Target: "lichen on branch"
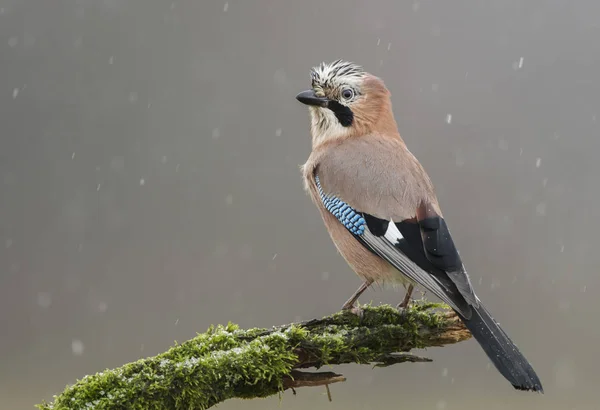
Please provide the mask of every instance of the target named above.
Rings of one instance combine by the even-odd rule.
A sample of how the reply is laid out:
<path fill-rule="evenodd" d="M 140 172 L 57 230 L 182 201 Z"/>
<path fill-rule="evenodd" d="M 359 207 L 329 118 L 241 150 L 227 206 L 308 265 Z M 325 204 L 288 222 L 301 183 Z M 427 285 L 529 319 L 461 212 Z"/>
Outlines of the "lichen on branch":
<path fill-rule="evenodd" d="M 137 409 L 143 410 L 205 409 L 232 398 L 255 398 L 271 396 L 290 388 L 327 385 L 345 380 L 344 376 L 330 372 L 309 373 L 297 369 L 347 363 L 370 364 L 385 366 L 403 362 L 430 361 L 428 359 L 404 353 L 414 349 L 456 343 L 471 337 L 455 314 L 444 305 L 416 302 L 402 313 L 389 305 L 365 306 L 361 317 L 349 312 L 341 312 L 322 318 L 265 329 L 239 329 L 238 325 L 211 326 L 207 331 L 184 343 L 177 344 L 164 353 L 130 363 L 118 368 L 87 376 L 68 387 L 50 403 L 45 402 L 37 406 L 40 410 L 104 410 Z"/>

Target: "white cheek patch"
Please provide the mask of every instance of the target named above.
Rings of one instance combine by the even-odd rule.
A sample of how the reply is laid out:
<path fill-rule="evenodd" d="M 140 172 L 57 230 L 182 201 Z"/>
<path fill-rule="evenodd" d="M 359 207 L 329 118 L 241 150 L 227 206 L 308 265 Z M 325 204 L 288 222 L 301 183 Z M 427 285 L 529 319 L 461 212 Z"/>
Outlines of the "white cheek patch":
<path fill-rule="evenodd" d="M 339 122 L 334 113 L 328 108 L 310 106 L 311 120 L 311 133 L 313 137 L 313 142 L 317 143 L 325 141 L 329 139 L 341 137 L 347 135 L 349 131 L 348 127 L 343 127 Z"/>
<path fill-rule="evenodd" d="M 393 221 L 389 221 L 388 227 L 384 236 L 390 243 L 395 245 L 397 243 L 404 238 L 403 236 L 396 226 Z"/>

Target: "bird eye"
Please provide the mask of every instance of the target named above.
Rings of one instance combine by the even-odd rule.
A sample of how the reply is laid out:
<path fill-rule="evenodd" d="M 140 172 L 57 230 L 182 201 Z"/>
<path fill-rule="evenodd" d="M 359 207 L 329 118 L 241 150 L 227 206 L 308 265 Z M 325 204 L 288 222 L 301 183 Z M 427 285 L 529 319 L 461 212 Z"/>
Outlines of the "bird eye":
<path fill-rule="evenodd" d="M 351 89 L 344 89 L 342 92 L 342 96 L 345 100 L 349 100 L 354 97 L 354 91 Z"/>

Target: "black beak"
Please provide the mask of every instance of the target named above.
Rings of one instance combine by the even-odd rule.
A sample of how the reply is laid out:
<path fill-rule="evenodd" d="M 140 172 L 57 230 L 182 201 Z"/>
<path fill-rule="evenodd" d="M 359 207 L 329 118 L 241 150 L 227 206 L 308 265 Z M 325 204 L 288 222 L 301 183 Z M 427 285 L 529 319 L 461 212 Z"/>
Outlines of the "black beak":
<path fill-rule="evenodd" d="M 318 97 L 313 90 L 307 90 L 300 93 L 295 98 L 300 102 L 304 104 L 314 106 L 327 107 L 330 101 L 330 100 L 324 97 Z"/>

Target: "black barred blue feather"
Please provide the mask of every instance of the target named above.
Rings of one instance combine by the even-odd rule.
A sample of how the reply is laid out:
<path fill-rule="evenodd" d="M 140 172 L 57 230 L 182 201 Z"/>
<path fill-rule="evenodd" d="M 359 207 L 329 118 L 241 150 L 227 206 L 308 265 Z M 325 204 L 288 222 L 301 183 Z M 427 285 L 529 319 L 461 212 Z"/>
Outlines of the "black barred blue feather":
<path fill-rule="evenodd" d="M 331 213 L 352 233 L 359 236 L 364 234 L 366 222 L 362 215 L 356 211 L 346 203 L 335 196 L 327 195 L 324 193 L 317 175 L 315 175 L 315 181 L 322 201 L 326 209 Z"/>

